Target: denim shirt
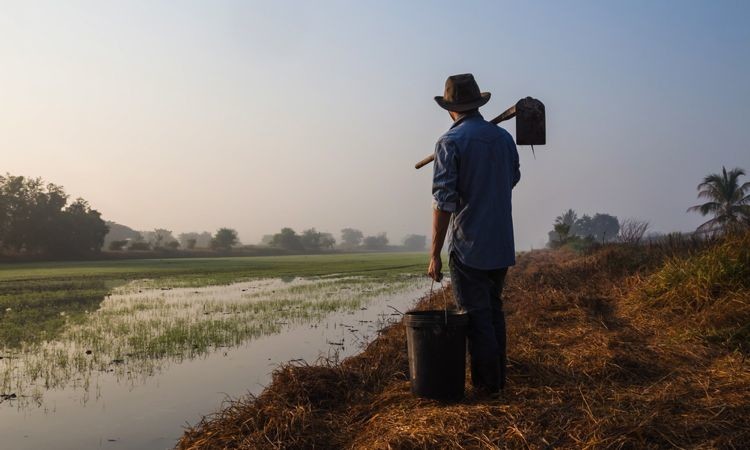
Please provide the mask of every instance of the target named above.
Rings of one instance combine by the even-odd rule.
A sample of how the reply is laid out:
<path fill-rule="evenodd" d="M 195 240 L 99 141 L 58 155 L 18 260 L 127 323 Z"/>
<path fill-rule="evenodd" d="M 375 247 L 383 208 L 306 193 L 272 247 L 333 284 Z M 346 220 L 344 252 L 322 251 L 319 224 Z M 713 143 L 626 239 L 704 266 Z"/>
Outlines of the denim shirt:
<path fill-rule="evenodd" d="M 515 265 L 515 253 L 511 205 L 512 189 L 520 179 L 520 169 L 518 153 L 512 136 L 503 128 L 485 121 L 479 113 L 461 115 L 436 144 L 432 191 L 434 209 L 452 213 L 450 252 L 465 265 L 476 269 L 487 270 Z"/>

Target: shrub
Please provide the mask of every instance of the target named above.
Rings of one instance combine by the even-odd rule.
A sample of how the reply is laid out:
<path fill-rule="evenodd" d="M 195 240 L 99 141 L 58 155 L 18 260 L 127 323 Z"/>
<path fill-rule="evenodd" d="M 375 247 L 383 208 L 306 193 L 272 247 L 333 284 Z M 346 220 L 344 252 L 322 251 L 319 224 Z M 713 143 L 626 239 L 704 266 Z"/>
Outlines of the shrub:
<path fill-rule="evenodd" d="M 112 251 L 122 251 L 127 244 L 129 242 L 126 240 L 116 240 L 109 243 L 108 249 Z"/>
<path fill-rule="evenodd" d="M 132 242 L 128 247 L 128 250 L 135 251 L 146 251 L 151 250 L 151 247 L 149 243 L 144 241 L 140 241 L 136 242 Z"/>
<path fill-rule="evenodd" d="M 228 251 L 235 245 L 239 244 L 238 236 L 237 232 L 233 229 L 227 228 L 220 228 L 213 237 L 211 241 L 211 248 L 217 250 L 221 250 Z"/>
<path fill-rule="evenodd" d="M 630 244 L 639 244 L 649 227 L 649 222 L 632 218 L 629 218 L 622 221 L 619 231 L 618 240 L 623 243 Z"/>

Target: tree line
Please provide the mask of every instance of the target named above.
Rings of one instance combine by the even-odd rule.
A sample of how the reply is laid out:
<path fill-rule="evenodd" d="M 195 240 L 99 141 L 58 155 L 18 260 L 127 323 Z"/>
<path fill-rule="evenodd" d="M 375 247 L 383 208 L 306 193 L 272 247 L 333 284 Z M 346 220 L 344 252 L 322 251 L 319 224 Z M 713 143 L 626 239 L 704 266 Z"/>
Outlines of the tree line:
<path fill-rule="evenodd" d="M 47 255 L 57 257 L 76 257 L 99 251 L 101 247 L 108 228 L 100 213 L 94 209 L 82 197 L 71 201 L 62 187 L 51 183 L 46 183 L 40 178 L 30 178 L 8 174 L 0 177 L 0 249 L 4 255 Z"/>
<path fill-rule="evenodd" d="M 708 220 L 697 227 L 695 235 L 708 237 L 750 230 L 750 182 L 741 182 L 740 178 L 746 174 L 745 169 L 737 168 L 729 170 L 722 166 L 722 172 L 708 174 L 697 187 L 699 198 L 707 201 L 687 208 L 687 212 L 697 212 L 704 216 L 711 216 Z M 566 246 L 577 248 L 585 247 L 595 243 L 618 242 L 636 244 L 643 240 L 650 225 L 647 221 L 631 218 L 620 221 L 617 217 L 607 214 L 584 215 L 580 217 L 573 209 L 569 209 L 555 218 L 552 229 L 548 234 L 548 247 L 555 248 Z M 666 235 L 652 233 L 646 238 L 654 240 Z"/>
<path fill-rule="evenodd" d="M 265 235 L 261 240 L 260 247 L 275 248 L 290 253 L 314 253 L 332 251 L 349 251 L 368 250 L 372 251 L 395 250 L 421 251 L 425 249 L 427 237 L 423 235 L 410 234 L 404 238 L 401 246 L 392 246 L 385 232 L 366 237 L 360 230 L 349 228 L 342 229 L 340 244 L 331 233 L 319 231 L 315 228 L 306 229 L 300 233 L 289 227 L 284 227 L 278 233 Z M 207 232 L 195 232 L 181 233 L 176 238 L 171 230 L 160 228 L 149 231 L 136 231 L 123 225 L 112 222 L 106 222 L 111 231 L 105 238 L 104 247 L 111 251 L 165 251 L 203 249 L 209 249 L 225 251 L 259 249 L 255 246 L 240 244 L 236 230 L 229 228 L 221 228 L 214 234 Z"/>
<path fill-rule="evenodd" d="M 404 238 L 401 246 L 391 246 L 386 232 L 365 236 L 360 230 L 349 228 L 342 229 L 340 244 L 331 233 L 319 231 L 315 228 L 306 229 L 300 233 L 289 227 L 284 227 L 277 233 L 263 236 L 260 246 L 280 249 L 290 253 L 314 253 L 338 250 L 345 251 L 370 250 L 374 251 L 393 250 L 401 250 L 420 251 L 425 249 L 427 237 L 423 235 L 410 234 Z M 228 228 L 221 228 L 214 234 L 206 232 L 194 232 L 182 233 L 175 237 L 171 230 L 159 228 L 149 231 L 137 231 L 113 222 L 106 222 L 111 230 L 105 239 L 105 247 L 111 251 L 119 251 L 178 250 L 209 249 L 227 251 L 234 249 L 248 249 L 255 246 L 242 246 L 234 229 Z"/>
<path fill-rule="evenodd" d="M 299 234 L 291 228 L 285 227 L 275 234 L 264 236 L 261 241 L 262 245 L 281 248 L 289 251 L 306 252 L 316 252 L 337 249 L 350 251 L 359 250 L 379 250 L 396 249 L 389 245 L 389 240 L 385 232 L 367 236 L 360 230 L 352 228 L 345 228 L 341 230 L 340 235 L 341 239 L 339 244 L 331 233 L 318 231 L 314 228 L 308 229 Z M 411 234 L 405 237 L 401 249 L 416 251 L 424 250 L 426 243 L 426 236 Z"/>
<path fill-rule="evenodd" d="M 157 228 L 152 231 L 136 231 L 126 226 L 112 222 L 107 222 L 111 232 L 105 237 L 104 246 L 111 251 L 119 251 L 128 250 L 132 251 L 169 250 L 179 250 L 209 249 L 226 251 L 240 244 L 236 230 L 229 228 L 221 228 L 214 234 L 207 232 L 193 232 L 181 233 L 176 238 L 171 230 Z"/>
<path fill-rule="evenodd" d="M 567 245 L 575 246 L 584 245 L 592 243 L 604 243 L 616 240 L 620 229 L 620 223 L 617 217 L 607 214 L 597 213 L 592 216 L 585 214 L 579 217 L 577 212 L 572 209 L 569 209 L 555 219 L 552 230 L 548 233 L 548 247 L 555 248 Z"/>
<path fill-rule="evenodd" d="M 188 232 L 174 236 L 173 231 L 163 228 L 157 228 L 151 231 L 136 231 L 124 225 L 102 219 L 100 212 L 92 208 L 86 200 L 79 198 L 71 201 L 62 186 L 46 182 L 41 179 L 7 174 L 0 177 L 0 254 L 11 257 L 27 255 L 35 257 L 79 257 L 99 252 L 103 249 L 115 252 L 128 251 L 166 251 L 204 249 L 227 251 L 238 248 L 249 249 L 255 246 L 241 247 L 237 231 L 231 228 L 221 228 L 214 233 L 204 232 Z M 406 236 L 400 246 L 391 245 L 386 232 L 368 235 L 357 229 L 345 228 L 341 230 L 340 242 L 330 233 L 310 228 L 298 233 L 286 226 L 275 234 L 264 236 L 262 245 L 294 253 L 319 252 L 338 250 L 348 251 L 367 250 L 377 251 L 388 250 L 425 250 L 427 236 L 414 234 Z"/>

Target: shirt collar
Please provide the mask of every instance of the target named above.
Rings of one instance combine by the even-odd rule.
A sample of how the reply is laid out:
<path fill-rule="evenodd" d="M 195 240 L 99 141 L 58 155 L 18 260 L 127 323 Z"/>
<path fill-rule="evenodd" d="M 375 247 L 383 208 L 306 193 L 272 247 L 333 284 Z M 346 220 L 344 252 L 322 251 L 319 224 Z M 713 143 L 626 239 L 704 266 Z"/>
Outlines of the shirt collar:
<path fill-rule="evenodd" d="M 475 112 L 460 114 L 451 127 L 452 128 L 456 127 L 458 125 L 462 122 L 468 119 L 477 118 L 483 119 L 483 117 L 479 111 Z"/>

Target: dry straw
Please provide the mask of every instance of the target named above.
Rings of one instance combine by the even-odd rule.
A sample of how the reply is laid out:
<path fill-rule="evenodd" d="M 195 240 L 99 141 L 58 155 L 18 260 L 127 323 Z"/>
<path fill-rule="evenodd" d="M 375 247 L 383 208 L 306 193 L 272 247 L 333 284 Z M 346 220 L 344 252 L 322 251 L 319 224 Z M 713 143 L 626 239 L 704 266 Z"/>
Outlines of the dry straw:
<path fill-rule="evenodd" d="M 510 273 L 505 296 L 509 334 L 509 384 L 500 400 L 477 398 L 470 390 L 465 401 L 453 405 L 414 398 L 409 391 L 404 330 L 400 323 L 389 328 L 362 353 L 337 364 L 322 361 L 315 365 L 291 364 L 278 368 L 264 393 L 227 403 L 222 410 L 186 431 L 177 448 L 296 448 L 375 448 L 396 449 L 471 448 L 743 448 L 750 442 L 750 375 L 740 330 L 748 325 L 748 281 L 735 278 L 747 272 L 750 234 L 710 245 L 606 246 L 584 256 L 564 251 L 537 251 L 523 255 Z M 420 308 L 431 309 L 443 306 L 437 295 L 420 302 Z M 719 339 L 707 331 L 721 328 L 734 338 Z M 712 266 L 720 260 L 727 266 L 714 274 Z M 685 271 L 682 278 L 668 274 L 674 271 Z"/>

